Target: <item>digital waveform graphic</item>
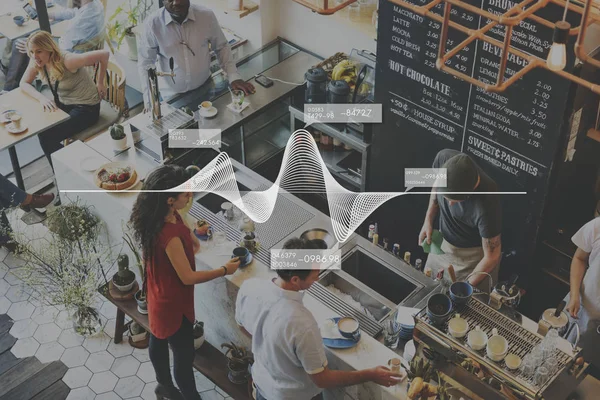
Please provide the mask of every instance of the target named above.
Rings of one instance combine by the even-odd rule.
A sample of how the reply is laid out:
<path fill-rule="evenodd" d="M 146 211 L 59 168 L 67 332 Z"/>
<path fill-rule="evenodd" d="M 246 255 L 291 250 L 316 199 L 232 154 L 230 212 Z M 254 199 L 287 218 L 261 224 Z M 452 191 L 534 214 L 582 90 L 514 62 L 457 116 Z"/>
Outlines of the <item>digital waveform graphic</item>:
<path fill-rule="evenodd" d="M 303 129 L 293 133 L 287 143 L 278 177 L 271 187 L 263 191 L 250 191 L 242 197 L 238 189 L 233 166 L 227 153 L 221 153 L 200 171 L 182 185 L 169 190 L 177 192 L 186 191 L 214 193 L 230 201 L 256 223 L 265 223 L 270 217 L 275 207 L 279 191 L 283 190 L 292 193 L 326 193 L 335 238 L 341 243 L 346 241 L 360 224 L 378 207 L 392 198 L 405 195 L 405 192 L 353 192 L 340 185 L 330 173 L 320 154 L 318 147 L 311 134 Z"/>

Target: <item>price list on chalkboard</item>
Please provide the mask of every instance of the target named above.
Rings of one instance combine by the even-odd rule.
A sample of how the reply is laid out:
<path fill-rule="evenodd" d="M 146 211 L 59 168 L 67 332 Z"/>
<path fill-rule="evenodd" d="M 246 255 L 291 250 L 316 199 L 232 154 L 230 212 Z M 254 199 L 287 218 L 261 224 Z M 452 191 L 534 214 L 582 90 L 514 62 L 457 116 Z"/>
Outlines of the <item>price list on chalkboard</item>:
<path fill-rule="evenodd" d="M 441 30 L 441 23 L 413 12 L 388 1 L 381 1 L 378 43 L 378 82 L 385 81 L 383 96 L 378 84 L 378 97 L 393 124 L 386 121 L 386 129 L 394 129 L 401 134 L 402 130 L 412 129 L 447 142 L 447 147 L 461 150 L 517 178 L 527 175 L 531 178 L 545 177 L 555 154 L 569 82 L 548 71 L 538 68 L 531 71 L 502 93 L 490 92 L 439 70 L 435 66 Z M 496 83 L 502 48 L 480 40 L 471 42 L 445 64 L 469 76 L 491 84 Z M 520 51 L 543 58 L 547 55 L 552 39 L 552 29 L 526 20 L 513 28 L 512 45 Z M 450 19 L 472 30 L 480 29 L 493 21 L 453 5 Z M 472 0 L 465 2 L 495 14 L 502 14 L 517 3 L 506 0 Z M 527 60 L 509 53 L 505 80 L 527 65 Z M 466 39 L 468 35 L 450 27 L 446 44 L 446 52 Z M 562 10 L 551 5 L 537 14 L 554 22 L 562 17 Z M 489 36 L 502 42 L 506 33 L 506 27 L 499 25 L 487 31 Z M 433 11 L 442 16 L 444 5 L 440 4 Z M 414 5 L 425 5 L 428 0 L 412 0 Z"/>

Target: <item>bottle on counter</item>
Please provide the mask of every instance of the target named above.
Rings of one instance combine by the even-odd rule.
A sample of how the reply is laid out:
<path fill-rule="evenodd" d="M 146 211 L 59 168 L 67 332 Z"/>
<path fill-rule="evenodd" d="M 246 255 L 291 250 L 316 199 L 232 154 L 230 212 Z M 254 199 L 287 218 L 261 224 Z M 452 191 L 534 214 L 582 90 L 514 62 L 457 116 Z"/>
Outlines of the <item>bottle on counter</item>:
<path fill-rule="evenodd" d="M 374 233 L 372 240 L 372 241 L 374 245 L 378 245 L 379 237 L 380 236 L 376 233 Z"/>
<path fill-rule="evenodd" d="M 420 259 L 416 259 L 415 264 L 415 269 L 419 270 L 420 271 L 424 270 L 423 269 L 422 260 Z"/>
<path fill-rule="evenodd" d="M 321 145 L 321 149 L 324 151 L 332 151 L 333 149 L 333 142 L 332 137 L 329 136 L 324 133 L 321 133 L 320 140 Z"/>
<path fill-rule="evenodd" d="M 343 149 L 343 144 L 340 139 L 336 138 L 333 138 L 333 143 L 334 149 L 332 150 L 337 151 L 342 151 Z"/>
<path fill-rule="evenodd" d="M 424 267 L 424 272 L 425 276 L 430 277 L 430 279 L 432 275 L 432 271 L 431 267 L 427 266 Z"/>
<path fill-rule="evenodd" d="M 383 249 L 387 251 L 388 249 L 389 243 L 388 238 L 383 238 Z"/>
<path fill-rule="evenodd" d="M 411 253 L 408 251 L 407 250 L 404 254 L 404 261 L 410 265 L 411 263 Z"/>
<path fill-rule="evenodd" d="M 370 226 L 369 224 L 368 239 L 372 240 L 375 233 L 375 225 L 371 224 Z"/>
<path fill-rule="evenodd" d="M 375 229 L 374 227 L 375 231 L 373 232 L 378 233 L 378 223 L 375 223 L 374 225 Z"/>
<path fill-rule="evenodd" d="M 400 252 L 400 245 L 398 243 L 394 243 L 392 250 L 392 253 L 396 256 L 398 257 Z"/>

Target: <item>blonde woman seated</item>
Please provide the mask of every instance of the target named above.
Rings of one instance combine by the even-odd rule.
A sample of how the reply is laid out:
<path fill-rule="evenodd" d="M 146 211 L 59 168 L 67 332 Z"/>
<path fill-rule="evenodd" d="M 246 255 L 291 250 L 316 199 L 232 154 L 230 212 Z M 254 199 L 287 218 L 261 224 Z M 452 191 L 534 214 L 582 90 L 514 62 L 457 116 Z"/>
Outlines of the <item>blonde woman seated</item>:
<path fill-rule="evenodd" d="M 110 52 L 103 50 L 93 51 L 81 54 L 70 53 L 60 50 L 50 34 L 44 31 L 38 31 L 29 37 L 27 45 L 30 62 L 20 83 L 21 90 L 39 101 L 46 112 L 53 112 L 59 108 L 70 115 L 70 119 L 40 134 L 39 138 L 41 146 L 52 166 L 51 154 L 62 147 L 61 142 L 79 132 L 95 124 L 99 120 L 100 103 L 106 92 L 103 79 L 99 79 L 98 84 L 94 82 L 89 72 L 83 67 L 99 65 L 99 77 L 105 77 Z M 54 100 L 50 99 L 35 89 L 32 82 L 38 77 L 50 86 Z"/>

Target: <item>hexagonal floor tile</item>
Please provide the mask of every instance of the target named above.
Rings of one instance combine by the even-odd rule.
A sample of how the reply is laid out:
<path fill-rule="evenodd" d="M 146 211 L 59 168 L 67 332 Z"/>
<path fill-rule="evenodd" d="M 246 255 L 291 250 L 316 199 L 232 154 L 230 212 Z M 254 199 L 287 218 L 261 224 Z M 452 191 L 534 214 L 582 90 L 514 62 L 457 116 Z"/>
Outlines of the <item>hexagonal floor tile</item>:
<path fill-rule="evenodd" d="M 13 302 L 9 309 L 6 313 L 15 321 L 17 321 L 30 318 L 35 308 L 32 304 L 26 301 L 22 301 L 18 302 Z M 7 299 L 11 300 L 8 296 Z"/>
<path fill-rule="evenodd" d="M 101 351 L 103 352 L 92 353 L 86 362 L 85 366 L 94 373 L 104 372 L 110 370 L 113 363 L 115 359 L 111 354 L 105 351 Z"/>
<path fill-rule="evenodd" d="M 202 393 L 202 399 L 205 400 L 224 400 L 224 397 L 215 390 L 211 390 Z"/>
<path fill-rule="evenodd" d="M 38 292 L 36 290 L 32 290 L 32 291 L 28 300 L 31 303 L 36 307 L 36 311 L 34 311 L 34 315 L 36 312 L 38 307 L 40 307 L 44 306 L 41 301 L 42 297 L 42 295 Z M 45 323 L 47 322 L 43 322 L 41 323 Z"/>
<path fill-rule="evenodd" d="M 103 330 L 109 337 L 114 338 L 115 327 L 115 323 L 116 319 L 114 318 L 112 319 L 108 319 L 105 326 Z"/>
<path fill-rule="evenodd" d="M 150 360 L 149 355 L 148 349 L 141 349 L 135 348 L 132 354 L 136 359 L 142 363 Z"/>
<path fill-rule="evenodd" d="M 151 383 L 147 383 L 144 387 L 143 392 L 142 390 L 141 397 L 145 400 L 156 400 L 156 396 L 154 392 L 155 389 L 157 384 L 155 382 Z"/>
<path fill-rule="evenodd" d="M 141 364 L 138 370 L 136 375 L 146 383 L 149 383 L 157 381 L 156 380 L 155 370 L 154 369 L 151 362 L 148 361 Z"/>
<path fill-rule="evenodd" d="M 115 392 L 106 392 L 108 393 L 104 393 L 97 396 L 96 397 L 94 400 L 121 400 L 121 396 L 120 398 Z"/>
<path fill-rule="evenodd" d="M 86 386 L 87 387 L 82 387 L 77 389 L 71 390 L 66 400 L 94 400 L 96 396 L 96 395 L 90 388 Z"/>
<path fill-rule="evenodd" d="M 117 357 L 121 357 L 129 355 L 133 354 L 132 353 L 134 348 L 130 346 L 127 340 L 123 340 L 123 341 L 117 344 L 114 343 L 114 341 L 111 341 L 107 349 L 113 356 Z"/>
<path fill-rule="evenodd" d="M 0 279 L 4 277 L 9 270 L 9 268 L 2 262 L 0 262 Z"/>
<path fill-rule="evenodd" d="M 136 376 L 130 376 L 132 377 L 121 378 L 117 383 L 114 390 L 118 395 L 125 399 L 133 397 L 140 395 L 145 385 L 143 381 Z"/>
<path fill-rule="evenodd" d="M 0 314 L 4 314 L 7 313 L 8 310 L 12 304 L 13 303 L 4 296 L 0 296 Z"/>
<path fill-rule="evenodd" d="M 1 249 L 0 247 L 0 261 L 3 261 L 9 253 L 9 252 L 6 248 L 2 247 Z"/>
<path fill-rule="evenodd" d="M 38 327 L 37 323 L 31 319 L 27 318 L 19 321 L 15 321 L 12 327 L 9 332 L 13 337 L 19 339 L 29 337 L 33 337 L 34 334 Z"/>
<path fill-rule="evenodd" d="M 52 323 L 40 325 L 39 326 L 34 335 L 34 337 L 40 344 L 56 341 L 60 335 L 62 331 L 56 324 Z"/>
<path fill-rule="evenodd" d="M 115 318 L 117 310 L 116 306 L 112 303 L 109 301 L 105 301 L 103 305 L 101 307 L 99 311 L 105 318 L 110 319 Z"/>
<path fill-rule="evenodd" d="M 23 284 L 23 282 L 22 278 L 26 273 L 26 271 L 21 268 L 17 268 L 15 269 L 9 270 L 4 277 L 5 280 L 12 286 Z"/>
<path fill-rule="evenodd" d="M 66 348 L 69 348 L 82 345 L 85 338 L 74 331 L 74 329 L 63 329 L 58 339 L 59 343 Z"/>
<path fill-rule="evenodd" d="M 88 385 L 96 394 L 99 394 L 111 391 L 113 390 L 118 380 L 118 379 L 113 373 L 109 371 L 105 371 L 97 374 L 94 374 Z"/>
<path fill-rule="evenodd" d="M 108 345 L 111 340 L 111 338 L 103 332 L 102 332 L 97 335 L 90 337 L 86 338 L 83 344 L 84 347 L 91 353 L 103 351 L 107 349 Z"/>
<path fill-rule="evenodd" d="M 215 390 L 224 397 L 228 397 L 228 394 L 221 389 L 217 386 L 215 386 Z"/>
<path fill-rule="evenodd" d="M 32 315 L 32 319 L 37 323 L 41 325 L 53 322 L 56 318 L 58 314 L 58 310 L 54 306 L 43 305 L 39 306 L 36 306 L 36 309 Z"/>
<path fill-rule="evenodd" d="M 82 366 L 69 369 L 63 377 L 62 379 L 69 388 L 74 389 L 81 387 L 87 386 L 93 374 L 86 368 L 86 367 Z"/>
<path fill-rule="evenodd" d="M 5 295 L 8 299 L 14 302 L 18 302 L 27 301 L 30 297 L 31 290 L 26 287 L 27 286 L 21 285 L 17 285 L 15 286 L 11 286 L 8 290 Z"/>
<path fill-rule="evenodd" d="M 22 267 L 27 263 L 25 261 L 13 253 L 8 253 L 6 257 L 5 257 L 3 261 L 9 269 L 10 269 Z"/>
<path fill-rule="evenodd" d="M 0 295 L 5 296 L 8 291 L 11 287 L 9 283 L 2 278 L 0 278 Z"/>
<path fill-rule="evenodd" d="M 114 374 L 120 378 L 136 375 L 140 365 L 140 362 L 132 356 L 131 355 L 115 359 L 111 369 Z"/>
<path fill-rule="evenodd" d="M 73 322 L 71 318 L 71 316 L 68 311 L 64 310 L 62 311 L 61 311 L 55 316 L 54 323 L 57 324 L 60 328 L 64 329 L 68 329 L 73 327 Z"/>
<path fill-rule="evenodd" d="M 11 351 L 17 358 L 21 358 L 33 356 L 36 352 L 40 346 L 38 342 L 33 338 L 29 337 L 30 338 L 18 339 L 14 345 L 11 349 Z"/>
<path fill-rule="evenodd" d="M 57 342 L 48 342 L 50 343 L 41 344 L 35 355 L 41 363 L 46 363 L 59 360 L 65 350 L 65 348 Z"/>
<path fill-rule="evenodd" d="M 81 346 L 76 346 L 78 347 L 73 347 L 65 350 L 63 354 L 60 359 L 67 367 L 71 368 L 81 366 L 83 366 L 87 360 L 90 354 L 86 349 Z"/>
<path fill-rule="evenodd" d="M 215 389 L 215 384 L 211 381 L 205 376 L 199 372 L 195 370 L 194 373 L 195 380 L 197 389 L 199 392 L 202 392 Z"/>

